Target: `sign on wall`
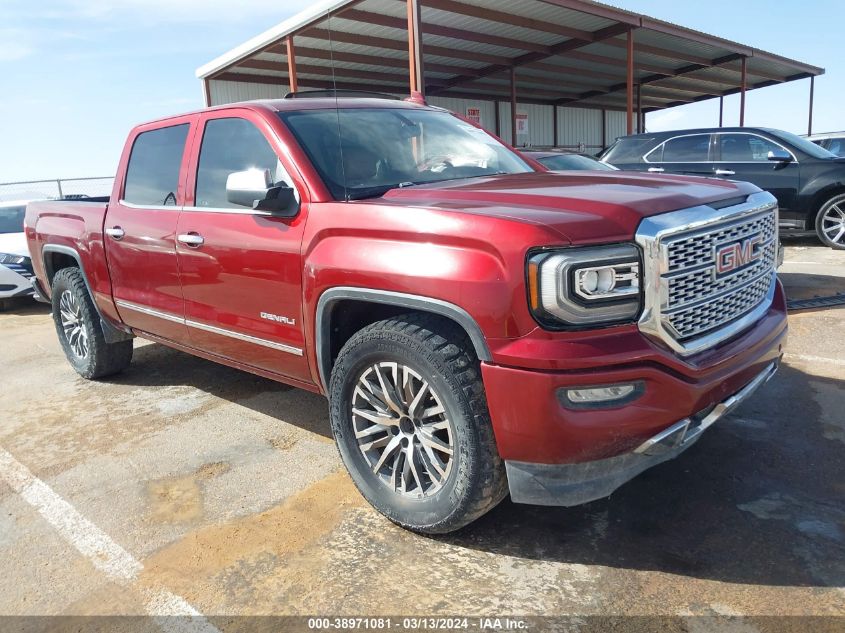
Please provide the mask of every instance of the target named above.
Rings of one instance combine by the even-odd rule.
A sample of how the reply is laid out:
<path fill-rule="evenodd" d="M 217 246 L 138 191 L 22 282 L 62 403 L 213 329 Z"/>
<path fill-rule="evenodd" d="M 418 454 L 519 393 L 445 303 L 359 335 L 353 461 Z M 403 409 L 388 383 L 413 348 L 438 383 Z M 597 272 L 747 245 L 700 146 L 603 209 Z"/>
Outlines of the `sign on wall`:
<path fill-rule="evenodd" d="M 529 135 L 528 118 L 528 113 L 516 113 L 516 135 Z"/>
<path fill-rule="evenodd" d="M 481 125 L 481 112 L 480 108 L 476 107 L 466 107 L 466 118 L 476 124 Z"/>

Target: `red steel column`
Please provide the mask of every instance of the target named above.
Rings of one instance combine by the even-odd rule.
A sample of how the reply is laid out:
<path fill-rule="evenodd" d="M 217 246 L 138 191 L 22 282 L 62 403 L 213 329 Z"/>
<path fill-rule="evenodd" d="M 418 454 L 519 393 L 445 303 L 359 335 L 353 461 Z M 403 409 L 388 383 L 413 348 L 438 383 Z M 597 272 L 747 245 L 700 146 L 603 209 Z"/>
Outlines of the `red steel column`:
<path fill-rule="evenodd" d="M 510 93 L 511 101 L 510 99 L 511 119 L 511 145 L 515 147 L 517 143 L 516 116 L 516 71 L 515 67 L 511 67 L 510 72 Z"/>
<path fill-rule="evenodd" d="M 812 135 L 813 115 L 814 93 L 814 76 L 810 76 L 810 87 L 809 106 L 808 129 L 808 135 Z"/>
<path fill-rule="evenodd" d="M 743 56 L 741 64 L 741 88 L 740 111 L 740 115 L 739 126 L 744 128 L 745 116 L 746 90 L 747 88 L 747 58 Z"/>
<path fill-rule="evenodd" d="M 425 90 L 423 56 L 420 25 L 421 19 L 419 0 L 406 0 L 407 10 L 409 65 L 410 91 L 425 95 Z"/>
<path fill-rule="evenodd" d="M 297 78 L 296 67 L 295 50 L 293 36 L 288 36 L 286 39 L 286 49 L 288 65 L 289 85 L 290 92 L 297 92 Z"/>
<path fill-rule="evenodd" d="M 627 83 L 626 87 L 627 95 L 627 135 L 633 134 L 633 87 L 634 65 L 634 48 L 633 29 L 629 29 L 627 35 Z"/>

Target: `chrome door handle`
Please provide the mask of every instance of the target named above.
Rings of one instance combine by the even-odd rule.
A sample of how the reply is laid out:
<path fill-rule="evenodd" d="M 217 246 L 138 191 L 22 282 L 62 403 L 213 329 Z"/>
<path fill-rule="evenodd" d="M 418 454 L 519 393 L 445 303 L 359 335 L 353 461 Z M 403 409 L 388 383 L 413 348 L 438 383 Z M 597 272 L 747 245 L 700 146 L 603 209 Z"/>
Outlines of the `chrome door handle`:
<path fill-rule="evenodd" d="M 730 176 L 735 175 L 735 171 L 732 170 L 716 169 L 714 173 L 717 175 L 722 176 Z"/>
<path fill-rule="evenodd" d="M 182 243 L 190 247 L 196 248 L 204 244 L 204 238 L 200 235 L 196 233 L 188 233 L 186 234 L 180 234 L 177 236 L 177 240 Z"/>
<path fill-rule="evenodd" d="M 650 167 L 652 168 L 648 168 L 648 172 L 657 173 L 662 173 L 665 171 L 664 168 L 656 167 Z"/>
<path fill-rule="evenodd" d="M 122 239 L 125 235 L 125 231 L 119 226 L 108 228 L 105 229 L 105 233 L 109 236 L 118 241 Z"/>

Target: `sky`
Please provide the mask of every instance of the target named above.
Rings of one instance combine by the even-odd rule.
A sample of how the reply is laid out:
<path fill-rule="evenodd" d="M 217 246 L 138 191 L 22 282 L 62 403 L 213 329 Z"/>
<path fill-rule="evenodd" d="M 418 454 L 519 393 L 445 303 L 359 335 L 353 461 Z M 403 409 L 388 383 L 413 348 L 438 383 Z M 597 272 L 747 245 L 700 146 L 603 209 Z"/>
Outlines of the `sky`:
<path fill-rule="evenodd" d="M 311 4 L 308 0 L 127 0 L 0 0 L 0 183 L 9 181 L 113 175 L 126 136 L 131 126 L 150 119 L 203 107 L 201 85 L 195 74 L 196 68 Z M 840 0 L 707 0 L 706 4 L 697 0 L 612 0 L 610 4 L 696 29 L 826 68 L 827 73 L 816 80 L 814 131 L 845 130 L 841 104 L 845 103 L 845 58 L 840 49 L 839 29 L 845 21 L 845 3 Z M 775 127 L 806 134 L 809 79 L 747 93 L 746 124 Z M 646 125 L 650 131 L 718 125 L 718 99 L 648 115 Z M 738 124 L 739 96 L 725 98 L 725 125 Z M 835 28 L 825 36 L 821 26 L 827 24 Z"/>

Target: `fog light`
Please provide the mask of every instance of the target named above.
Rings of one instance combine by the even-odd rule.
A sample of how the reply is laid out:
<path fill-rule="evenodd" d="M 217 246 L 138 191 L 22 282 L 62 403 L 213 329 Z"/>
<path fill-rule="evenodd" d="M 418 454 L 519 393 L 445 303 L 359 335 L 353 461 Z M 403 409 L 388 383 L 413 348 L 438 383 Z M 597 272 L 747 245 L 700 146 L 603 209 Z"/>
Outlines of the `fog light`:
<path fill-rule="evenodd" d="M 610 406 L 618 406 L 632 401 L 640 397 L 644 391 L 644 382 L 638 381 L 632 383 L 560 389 L 558 392 L 564 405 L 573 408 L 592 408 Z"/>

